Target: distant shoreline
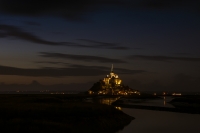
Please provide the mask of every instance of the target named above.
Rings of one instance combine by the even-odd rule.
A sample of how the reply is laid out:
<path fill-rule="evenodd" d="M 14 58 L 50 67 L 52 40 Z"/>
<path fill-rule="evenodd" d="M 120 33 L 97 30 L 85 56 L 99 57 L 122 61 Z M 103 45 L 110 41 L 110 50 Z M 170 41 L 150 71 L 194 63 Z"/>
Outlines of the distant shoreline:
<path fill-rule="evenodd" d="M 199 114 L 200 114 L 200 99 L 197 97 L 192 97 L 190 96 L 189 98 L 185 97 L 181 97 L 175 98 L 170 102 L 169 103 L 173 105 L 175 108 L 166 107 L 156 106 L 140 105 L 128 104 L 123 102 L 123 100 L 120 100 L 120 99 L 112 103 L 112 105 L 117 106 L 124 108 L 128 108 L 143 109 L 149 110 L 162 111 L 174 112 L 181 113 Z"/>
<path fill-rule="evenodd" d="M 138 105 L 121 104 L 113 104 L 111 105 L 118 106 L 124 108 L 128 108 L 143 109 L 148 110 L 163 111 L 173 112 L 182 113 L 187 113 L 196 114 L 200 114 L 200 111 L 198 110 L 191 110 L 172 108 L 164 107 L 152 106 Z"/>

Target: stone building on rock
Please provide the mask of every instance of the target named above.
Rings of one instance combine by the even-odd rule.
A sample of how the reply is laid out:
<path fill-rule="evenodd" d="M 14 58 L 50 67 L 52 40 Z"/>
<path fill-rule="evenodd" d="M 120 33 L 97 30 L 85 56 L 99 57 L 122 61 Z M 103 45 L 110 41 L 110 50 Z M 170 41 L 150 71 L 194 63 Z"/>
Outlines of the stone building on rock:
<path fill-rule="evenodd" d="M 117 74 L 114 73 L 113 69 L 113 65 L 112 65 L 110 74 L 109 75 L 105 75 L 107 76 L 101 80 L 93 85 L 89 90 L 88 93 L 91 94 L 99 94 L 106 95 L 104 94 L 111 95 L 125 95 L 140 94 L 139 91 L 135 90 L 132 89 L 127 86 L 123 85 L 122 82 L 122 81 Z"/>

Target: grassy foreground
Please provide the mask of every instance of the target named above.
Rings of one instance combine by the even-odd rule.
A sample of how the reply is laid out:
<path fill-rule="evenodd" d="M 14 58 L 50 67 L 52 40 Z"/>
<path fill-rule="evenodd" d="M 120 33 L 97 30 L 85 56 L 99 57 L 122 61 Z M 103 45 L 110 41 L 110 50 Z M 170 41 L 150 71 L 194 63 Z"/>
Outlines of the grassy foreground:
<path fill-rule="evenodd" d="M 87 103 L 83 102 L 81 96 L 72 95 L 42 95 L 44 94 L 36 95 L 27 95 L 24 94 L 20 95 L 0 95 L 0 133 L 7 132 L 23 132 L 36 133 L 50 132 L 67 133 L 98 132 L 96 133 L 105 132 L 114 133 L 130 123 L 134 118 L 123 113 L 122 111 L 118 110 L 113 106 L 97 104 Z"/>

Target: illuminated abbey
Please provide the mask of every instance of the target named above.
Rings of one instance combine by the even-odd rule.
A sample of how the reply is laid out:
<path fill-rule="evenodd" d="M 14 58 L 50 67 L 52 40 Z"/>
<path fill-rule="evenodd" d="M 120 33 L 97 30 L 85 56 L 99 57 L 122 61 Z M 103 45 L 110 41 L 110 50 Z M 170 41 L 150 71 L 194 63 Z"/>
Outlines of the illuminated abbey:
<path fill-rule="evenodd" d="M 139 92 L 130 88 L 129 87 L 122 84 L 122 80 L 120 79 L 118 75 L 113 72 L 113 65 L 112 65 L 110 74 L 106 76 L 103 80 L 101 80 L 93 85 L 91 89 L 88 90 L 89 94 L 102 94 L 119 95 L 126 95 L 139 94 Z"/>

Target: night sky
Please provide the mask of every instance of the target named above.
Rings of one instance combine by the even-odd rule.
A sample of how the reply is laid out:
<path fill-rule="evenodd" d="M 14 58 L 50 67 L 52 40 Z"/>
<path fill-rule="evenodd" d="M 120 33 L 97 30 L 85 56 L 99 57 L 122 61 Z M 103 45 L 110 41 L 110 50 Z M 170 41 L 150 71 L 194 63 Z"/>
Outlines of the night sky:
<path fill-rule="evenodd" d="M 0 0 L 0 84 L 29 84 L 34 80 L 44 85 L 61 84 L 76 84 L 80 86 L 79 90 L 86 90 L 96 82 L 105 77 L 110 72 L 111 64 L 114 64 L 114 72 L 118 74 L 124 84 L 129 86 L 134 89 L 152 91 L 156 90 L 165 91 L 175 90 L 176 91 L 200 91 L 200 2 L 197 0 L 75 0 L 58 0 L 52 1 L 30 0 Z"/>

